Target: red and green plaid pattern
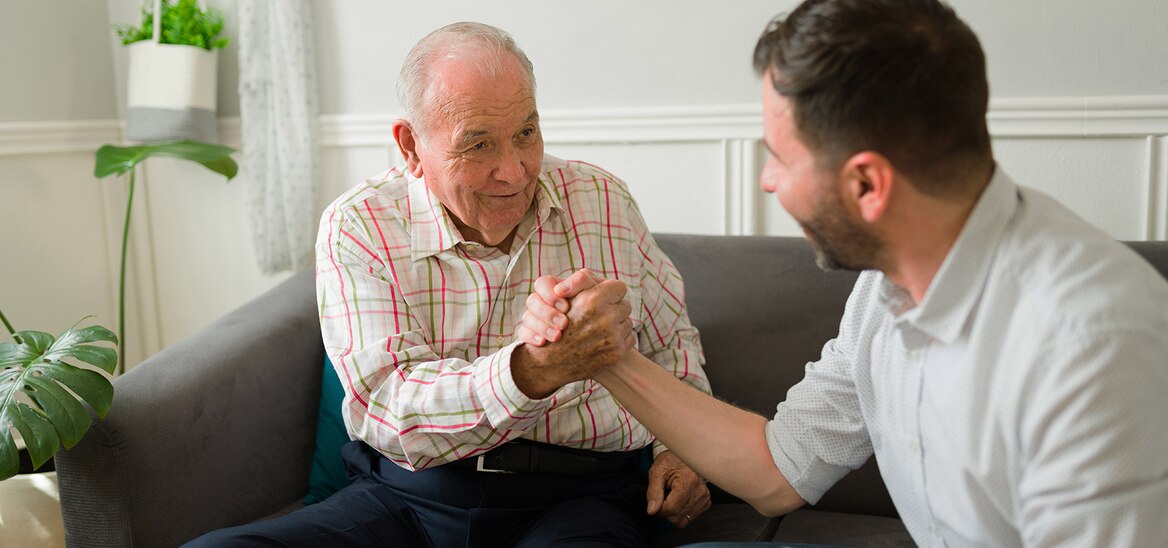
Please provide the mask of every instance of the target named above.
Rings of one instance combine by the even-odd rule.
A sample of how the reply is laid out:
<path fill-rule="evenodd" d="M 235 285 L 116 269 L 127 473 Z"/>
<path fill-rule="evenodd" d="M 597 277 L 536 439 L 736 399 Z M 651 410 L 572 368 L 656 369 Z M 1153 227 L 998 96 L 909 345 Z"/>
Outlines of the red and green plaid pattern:
<path fill-rule="evenodd" d="M 627 284 L 641 352 L 687 383 L 709 393 L 698 334 L 685 313 L 682 281 L 674 266 L 655 244 L 625 184 L 604 170 L 585 163 L 564 161 L 546 156 L 533 209 L 519 225 L 511 255 L 463 239 L 436 197 L 406 170 L 397 167 L 346 192 L 324 211 L 317 243 L 317 290 L 324 343 L 346 391 L 342 414 L 351 433 L 402 466 L 419 470 L 474 455 L 517 437 L 584 449 L 618 452 L 643 447 L 654 438 L 595 381 L 573 382 L 546 399 L 532 401 L 515 386 L 510 373 L 510 354 L 516 345 L 514 331 L 536 278 L 543 275 L 565 276 L 583 267 Z"/>

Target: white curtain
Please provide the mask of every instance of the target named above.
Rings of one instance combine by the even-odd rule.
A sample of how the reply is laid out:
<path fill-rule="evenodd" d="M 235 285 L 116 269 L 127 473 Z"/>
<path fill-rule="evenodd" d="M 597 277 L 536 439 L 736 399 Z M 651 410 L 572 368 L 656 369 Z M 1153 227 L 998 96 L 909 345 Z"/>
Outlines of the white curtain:
<path fill-rule="evenodd" d="M 264 273 L 301 269 L 311 264 L 316 227 L 315 208 L 318 174 L 318 146 L 317 129 L 318 103 L 310 9 L 307 0 L 239 0 L 239 38 L 241 137 L 243 152 L 243 180 L 248 186 L 247 198 L 259 266 Z"/>

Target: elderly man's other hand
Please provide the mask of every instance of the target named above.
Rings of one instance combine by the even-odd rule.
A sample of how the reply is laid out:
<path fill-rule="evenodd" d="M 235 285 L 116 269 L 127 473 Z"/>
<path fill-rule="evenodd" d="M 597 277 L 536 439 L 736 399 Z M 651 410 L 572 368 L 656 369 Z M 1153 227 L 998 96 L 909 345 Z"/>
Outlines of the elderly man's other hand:
<path fill-rule="evenodd" d="M 670 451 L 666 450 L 658 455 L 650 468 L 647 493 L 649 514 L 662 516 L 675 526 L 683 528 L 711 507 L 710 493 L 705 480 Z"/>
<path fill-rule="evenodd" d="M 554 343 L 541 346 L 526 344 L 517 347 L 512 358 L 512 375 L 518 387 L 529 397 L 544 398 L 566 383 L 591 378 L 599 371 L 617 362 L 636 342 L 630 317 L 631 307 L 625 299 L 627 288 L 622 282 L 611 280 L 597 280 L 589 274 L 581 274 L 578 279 L 575 274 L 568 279 L 580 283 L 579 287 L 572 285 L 567 288 L 576 292 L 566 310 L 563 330 Z M 519 333 L 520 340 L 526 343 L 535 343 L 528 328 L 524 333 Z"/>

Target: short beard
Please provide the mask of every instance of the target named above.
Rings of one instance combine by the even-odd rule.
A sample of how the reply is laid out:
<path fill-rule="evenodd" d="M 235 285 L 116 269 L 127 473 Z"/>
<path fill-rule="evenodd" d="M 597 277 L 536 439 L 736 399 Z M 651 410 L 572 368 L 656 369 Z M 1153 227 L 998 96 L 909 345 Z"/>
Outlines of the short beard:
<path fill-rule="evenodd" d="M 811 219 L 800 223 L 815 253 L 817 266 L 826 271 L 840 270 L 861 271 L 879 268 L 885 245 L 883 241 L 843 215 L 842 200 L 837 193 L 831 193 L 825 200 L 818 203 Z"/>

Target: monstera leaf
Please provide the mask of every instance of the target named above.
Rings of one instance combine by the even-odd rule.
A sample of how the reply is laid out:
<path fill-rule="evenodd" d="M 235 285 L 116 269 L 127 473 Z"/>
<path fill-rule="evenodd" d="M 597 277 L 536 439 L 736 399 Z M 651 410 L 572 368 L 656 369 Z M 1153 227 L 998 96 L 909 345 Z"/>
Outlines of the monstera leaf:
<path fill-rule="evenodd" d="M 119 278 L 119 319 L 118 328 L 119 346 L 118 353 L 124 360 L 125 330 L 125 320 L 126 269 L 129 233 L 134 194 L 136 166 L 147 159 L 156 156 L 176 158 L 195 162 L 214 172 L 224 176 L 229 181 L 238 174 L 238 164 L 229 156 L 235 151 L 231 148 L 219 145 L 186 140 L 180 140 L 133 146 L 122 146 L 106 145 L 99 148 L 95 155 L 94 176 L 99 179 L 114 175 L 129 174 L 129 184 L 123 229 Z M 119 363 L 115 371 L 120 372 L 122 364 Z"/>
<path fill-rule="evenodd" d="M 62 445 L 67 448 L 75 446 L 93 422 L 78 397 L 95 409 L 99 416 L 104 417 L 112 402 L 113 385 L 106 377 L 95 371 L 70 364 L 65 360 L 86 362 L 112 374 L 117 362 L 117 352 L 113 349 L 87 343 L 104 342 L 117 343 L 117 336 L 102 326 L 91 326 L 68 330 L 59 337 L 39 331 L 17 331 L 12 336 L 17 342 L 0 344 L 0 481 L 13 476 L 19 471 L 19 458 L 12 431 L 20 432 L 34 466 L 38 467 L 52 457 Z M 19 393 L 26 394 L 31 405 L 18 398 Z"/>
<path fill-rule="evenodd" d="M 220 145 L 185 140 L 133 146 L 124 146 L 104 145 L 96 152 L 94 175 L 100 179 L 110 175 L 126 173 L 145 160 L 153 156 L 171 157 L 196 162 L 217 173 L 231 179 L 238 173 L 238 165 L 229 156 L 235 149 Z"/>

